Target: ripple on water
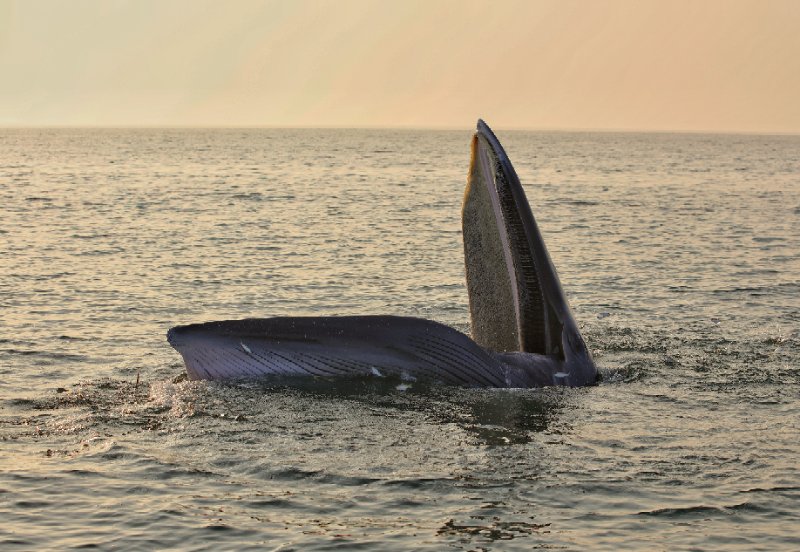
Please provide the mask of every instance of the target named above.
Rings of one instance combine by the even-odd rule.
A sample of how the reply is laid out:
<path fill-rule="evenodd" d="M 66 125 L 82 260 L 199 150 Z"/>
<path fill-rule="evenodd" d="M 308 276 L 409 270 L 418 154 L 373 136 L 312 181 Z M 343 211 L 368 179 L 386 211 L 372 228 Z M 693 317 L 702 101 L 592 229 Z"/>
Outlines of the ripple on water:
<path fill-rule="evenodd" d="M 460 238 L 460 209 L 470 132 L 226 129 L 5 129 L 0 132 L 0 163 L 10 178 L 0 182 L 3 261 L 0 265 L 0 439 L 1 548 L 246 549 L 428 549 L 796 549 L 800 334 L 798 330 L 797 137 L 600 133 L 501 132 L 604 381 L 589 390 L 491 391 L 418 386 L 400 392 L 392 382 L 361 381 L 226 385 L 174 380 L 183 364 L 163 338 L 172 324 L 251 316 L 366 314 L 401 314 L 435 319 L 466 332 L 469 326 Z"/>

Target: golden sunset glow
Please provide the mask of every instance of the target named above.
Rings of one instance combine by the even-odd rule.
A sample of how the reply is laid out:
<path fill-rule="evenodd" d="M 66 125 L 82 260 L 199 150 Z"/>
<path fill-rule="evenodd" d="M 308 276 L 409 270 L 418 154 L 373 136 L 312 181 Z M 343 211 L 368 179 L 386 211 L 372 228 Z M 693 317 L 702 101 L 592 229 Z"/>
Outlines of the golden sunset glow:
<path fill-rule="evenodd" d="M 503 128 L 606 129 L 773 132 L 800 133 L 800 2 L 788 1 L 511 1 L 489 2 L 437 1 L 115 1 L 0 1 L 0 126 L 40 125 L 359 126 L 468 127 L 480 116 Z"/>

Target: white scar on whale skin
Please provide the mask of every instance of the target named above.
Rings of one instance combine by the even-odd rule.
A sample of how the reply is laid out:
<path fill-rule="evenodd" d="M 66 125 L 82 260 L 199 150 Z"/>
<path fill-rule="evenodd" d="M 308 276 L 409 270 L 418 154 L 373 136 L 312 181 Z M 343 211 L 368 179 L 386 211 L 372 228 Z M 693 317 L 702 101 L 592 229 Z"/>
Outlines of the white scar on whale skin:
<path fill-rule="evenodd" d="M 247 353 L 252 355 L 252 352 L 250 348 L 242 342 L 240 342 L 240 344 L 243 350 Z"/>

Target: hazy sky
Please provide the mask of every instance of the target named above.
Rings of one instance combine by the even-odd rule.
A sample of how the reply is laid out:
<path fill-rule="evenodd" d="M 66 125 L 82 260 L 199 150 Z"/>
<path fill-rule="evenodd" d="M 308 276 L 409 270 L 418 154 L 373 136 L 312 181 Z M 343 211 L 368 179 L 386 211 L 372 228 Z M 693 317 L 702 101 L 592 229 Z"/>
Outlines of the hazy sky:
<path fill-rule="evenodd" d="M 35 1 L 0 0 L 0 125 L 185 125 L 470 127 L 479 116 L 500 128 L 709 130 L 713 131 L 800 132 L 800 0 L 718 1 L 596 1 L 544 0 L 473 2 L 465 0 L 382 1 L 106 0 Z"/>

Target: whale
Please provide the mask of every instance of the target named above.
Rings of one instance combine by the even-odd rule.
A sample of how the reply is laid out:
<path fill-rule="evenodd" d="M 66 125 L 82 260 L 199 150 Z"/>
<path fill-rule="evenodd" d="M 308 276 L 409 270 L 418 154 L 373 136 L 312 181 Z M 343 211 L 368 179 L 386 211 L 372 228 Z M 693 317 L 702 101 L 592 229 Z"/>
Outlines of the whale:
<path fill-rule="evenodd" d="M 480 119 L 471 141 L 471 156 L 462 206 L 463 247 L 471 336 L 436 321 L 413 317 L 384 315 L 344 316 L 295 316 L 214 321 L 176 326 L 167 331 L 167 341 L 182 356 L 189 379 L 225 381 L 250 380 L 274 377 L 306 378 L 383 377 L 470 387 L 526 388 L 552 386 L 578 387 L 595 384 L 599 379 L 597 367 L 582 336 L 515 169 L 492 129 Z"/>

